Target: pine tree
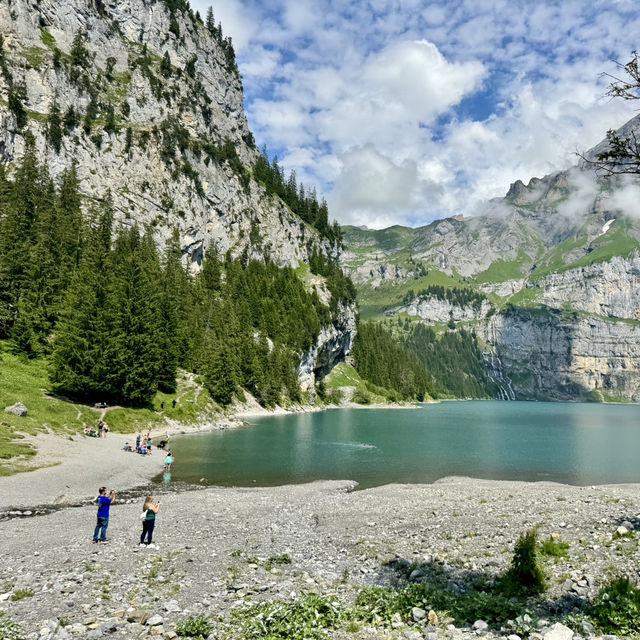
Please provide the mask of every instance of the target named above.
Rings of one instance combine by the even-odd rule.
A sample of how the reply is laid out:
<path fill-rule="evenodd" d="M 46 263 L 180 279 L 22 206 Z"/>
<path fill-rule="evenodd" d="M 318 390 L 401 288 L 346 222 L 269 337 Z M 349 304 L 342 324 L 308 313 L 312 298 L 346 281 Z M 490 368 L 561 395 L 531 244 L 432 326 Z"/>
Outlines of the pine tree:
<path fill-rule="evenodd" d="M 0 298 L 5 327 L 10 326 L 15 317 L 16 307 L 21 291 L 25 284 L 31 249 L 35 243 L 33 227 L 39 211 L 46 201 L 44 174 L 36 159 L 35 140 L 30 133 L 25 136 L 26 144 L 25 154 L 17 170 L 13 184 L 4 183 L 5 192 L 3 214 L 0 226 Z"/>
<path fill-rule="evenodd" d="M 54 100 L 47 118 L 47 138 L 58 155 L 60 151 L 62 139 L 62 120 L 59 107 L 56 101 Z"/>
<path fill-rule="evenodd" d="M 50 377 L 57 390 L 79 396 L 89 396 L 110 391 L 104 380 L 108 369 L 105 356 L 109 319 L 107 304 L 107 291 L 111 270 L 110 256 L 113 219 L 113 210 L 109 196 L 100 209 L 92 213 L 84 250 L 78 267 L 74 273 L 64 298 L 55 329 L 52 353 L 50 363 Z"/>
<path fill-rule="evenodd" d="M 112 276 L 107 297 L 109 314 L 105 351 L 107 366 L 105 377 L 109 392 L 129 404 L 140 406 L 148 405 L 157 391 L 158 370 L 160 365 L 158 295 L 156 287 L 160 274 L 158 258 L 151 237 L 140 238 L 137 228 L 120 233 L 117 239 L 112 260 Z"/>

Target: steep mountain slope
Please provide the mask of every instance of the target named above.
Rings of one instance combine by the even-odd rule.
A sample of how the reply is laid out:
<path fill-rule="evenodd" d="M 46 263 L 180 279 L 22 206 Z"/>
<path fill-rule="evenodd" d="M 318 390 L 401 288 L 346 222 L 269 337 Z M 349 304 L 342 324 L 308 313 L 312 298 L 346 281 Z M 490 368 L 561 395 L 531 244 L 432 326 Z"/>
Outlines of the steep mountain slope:
<path fill-rule="evenodd" d="M 35 134 L 39 152 L 55 177 L 76 161 L 83 194 L 88 198 L 100 198 L 111 190 L 120 223 L 153 226 L 160 247 L 178 225 L 184 253 L 196 264 L 201 261 L 203 251 L 214 243 L 222 255 L 230 248 L 235 257 L 248 247 L 251 255 L 260 255 L 264 245 L 279 264 L 295 265 L 301 260 L 308 260 L 310 247 L 332 250 L 319 236 L 278 201 L 271 201 L 248 173 L 258 156 L 244 113 L 242 86 L 230 44 L 216 27 L 213 32 L 188 9 L 184 1 L 16 0 L 0 3 L 0 32 L 3 36 L 0 118 L 0 156 L 5 164 L 21 157 L 24 147 L 23 129 L 27 127 Z M 56 113 L 60 130 L 56 135 L 51 128 Z M 22 107 L 25 123 L 20 123 Z"/>
<path fill-rule="evenodd" d="M 348 227 L 344 228 L 345 248 L 341 261 L 356 283 L 364 316 L 376 318 L 404 314 L 436 326 L 451 324 L 472 327 L 487 344 L 487 360 L 499 376 L 510 378 L 518 398 L 640 400 L 640 215 L 637 180 L 595 177 L 587 165 L 530 181 L 526 186 L 520 181 L 512 184 L 505 198 L 492 200 L 481 214 L 471 218 L 453 217 L 416 229 L 396 227 L 378 231 Z M 464 289 L 480 296 L 474 304 L 447 299 L 437 287 Z M 640 119 L 634 118 L 620 133 L 636 128 Z M 587 157 L 604 150 L 601 143 Z"/>
<path fill-rule="evenodd" d="M 163 252 L 177 228 L 182 261 L 194 273 L 200 271 L 205 253 L 214 250 L 221 259 L 270 261 L 281 267 L 294 267 L 308 291 L 328 307 L 325 326 L 316 332 L 314 344 L 300 355 L 299 378 L 304 389 L 313 391 L 316 371 L 325 373 L 350 350 L 355 333 L 355 305 L 331 294 L 326 278 L 306 268 L 313 255 L 335 260 L 340 250 L 333 236 L 297 215 L 280 199 L 256 180 L 255 167 L 260 158 L 244 114 L 242 85 L 230 39 L 224 38 L 220 26 L 195 14 L 184 0 L 13 0 L 0 3 L 0 160 L 11 180 L 25 156 L 30 136 L 35 140 L 36 157 L 57 184 L 68 169 L 75 166 L 84 211 L 107 199 L 114 204 L 114 231 L 135 227 L 152 233 L 156 247 Z M 17 298 L 7 306 L 16 317 Z M 0 223 L 7 213 L 0 210 Z"/>

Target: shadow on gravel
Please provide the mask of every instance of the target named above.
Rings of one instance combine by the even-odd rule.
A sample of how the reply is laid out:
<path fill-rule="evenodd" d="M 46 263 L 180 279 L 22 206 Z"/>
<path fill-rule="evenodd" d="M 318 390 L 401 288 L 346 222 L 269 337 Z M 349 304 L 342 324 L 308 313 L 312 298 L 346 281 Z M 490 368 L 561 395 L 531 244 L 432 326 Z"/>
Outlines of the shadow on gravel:
<path fill-rule="evenodd" d="M 398 556 L 380 567 L 374 579 L 377 586 L 364 589 L 359 596 L 360 603 L 375 609 L 384 618 L 399 614 L 402 619 L 409 621 L 428 613 L 432 609 L 437 612 L 447 612 L 456 625 L 471 626 L 477 621 L 483 621 L 495 629 L 513 629 L 519 631 L 535 631 L 530 623 L 536 618 L 559 619 L 567 615 L 584 613 L 588 601 L 576 593 L 567 593 L 556 599 L 546 598 L 542 595 L 536 596 L 507 596 L 504 591 L 500 574 L 474 569 L 467 569 L 437 562 L 412 562 Z"/>

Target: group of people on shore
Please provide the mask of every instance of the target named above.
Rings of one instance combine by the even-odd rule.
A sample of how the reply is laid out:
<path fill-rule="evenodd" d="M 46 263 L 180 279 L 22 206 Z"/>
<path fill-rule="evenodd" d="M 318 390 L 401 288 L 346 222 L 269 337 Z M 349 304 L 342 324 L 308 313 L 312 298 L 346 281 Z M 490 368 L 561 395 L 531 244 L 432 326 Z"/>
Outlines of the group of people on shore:
<path fill-rule="evenodd" d="M 107 531 L 109 523 L 110 513 L 110 507 L 115 503 L 117 492 L 113 489 L 109 492 L 106 487 L 100 487 L 96 501 L 98 505 L 97 520 L 92 542 L 95 544 L 109 544 L 110 540 L 107 537 Z M 140 517 L 142 521 L 143 528 L 141 533 L 139 547 L 158 548 L 152 541 L 156 518 L 161 505 L 161 501 L 154 501 L 153 495 L 147 495 L 145 499 Z"/>
<path fill-rule="evenodd" d="M 106 438 L 109 431 L 109 426 L 105 421 L 101 420 L 98 423 L 97 428 L 89 425 L 84 425 L 83 433 L 91 437 Z"/>
<path fill-rule="evenodd" d="M 123 445 L 123 451 L 128 452 L 135 452 L 141 455 L 151 455 L 152 451 L 152 440 L 149 431 L 143 436 L 139 433 L 136 438 L 135 451 L 128 441 Z M 160 441 L 156 448 L 162 450 L 167 449 L 166 453 L 167 454 L 164 461 L 164 472 L 170 472 L 173 456 L 171 449 L 167 447 L 171 435 L 167 432 L 166 437 L 167 438 Z"/>

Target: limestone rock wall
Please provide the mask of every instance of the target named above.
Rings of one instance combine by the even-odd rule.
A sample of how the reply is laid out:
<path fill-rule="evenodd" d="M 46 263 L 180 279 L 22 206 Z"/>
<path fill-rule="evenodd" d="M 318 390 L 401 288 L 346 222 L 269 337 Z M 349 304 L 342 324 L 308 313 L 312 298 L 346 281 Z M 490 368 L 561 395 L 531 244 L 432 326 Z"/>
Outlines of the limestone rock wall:
<path fill-rule="evenodd" d="M 495 349 L 519 399 L 575 400 L 585 398 L 589 392 L 598 391 L 602 398 L 640 402 L 640 325 L 623 321 L 610 321 L 602 318 L 573 313 L 554 312 L 545 308 L 538 310 L 519 310 L 494 316 L 478 326 L 479 335 Z"/>
<path fill-rule="evenodd" d="M 14 0 L 0 3 L 0 31 L 4 39 L 3 56 L 14 84 L 26 86 L 27 127 L 35 136 L 39 155 L 55 178 L 75 161 L 87 207 L 110 191 L 116 208 L 116 224 L 150 227 L 161 249 L 176 226 L 179 230 L 185 259 L 197 266 L 209 245 L 237 256 L 247 247 L 251 256 L 259 256 L 266 247 L 277 264 L 294 266 L 308 258 L 313 248 L 335 255 L 337 249 L 320 239 L 317 233 L 280 203 L 266 197 L 264 189 L 251 180 L 248 189 L 241 184 L 239 175 L 228 163 L 212 161 L 198 147 L 231 141 L 241 163 L 250 168 L 257 157 L 243 107 L 242 79 L 230 69 L 221 46 L 202 23 L 179 11 L 171 15 L 161 0 L 102 0 L 100 13 L 92 0 Z M 25 139 L 7 105 L 9 82 L 3 73 L 0 78 L 0 159 L 4 164 L 19 160 L 24 153 Z M 59 154 L 47 139 L 47 117 L 55 100 L 63 116 L 72 105 L 80 117 L 80 123 L 63 135 Z M 85 67 L 72 66 L 69 56 L 75 34 L 82 34 L 88 54 Z M 98 116 L 90 133 L 83 131 L 82 119 L 94 93 L 99 106 Z M 119 130 L 108 133 L 103 129 L 107 107 L 113 107 Z M 184 149 L 176 149 L 181 142 L 169 135 L 177 125 L 188 138 Z M 164 77 L 159 66 L 166 52 L 172 62 L 169 77 Z M 151 61 L 146 72 L 139 61 L 146 51 Z M 127 149 L 127 127 L 133 132 L 133 144 Z M 172 19 L 178 23 L 180 36 L 170 30 Z M 113 70 L 107 74 L 108 58 L 113 58 Z M 61 62 L 55 63 L 55 49 L 60 50 Z"/>

